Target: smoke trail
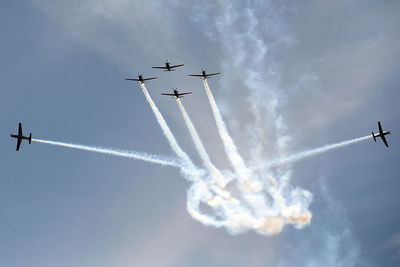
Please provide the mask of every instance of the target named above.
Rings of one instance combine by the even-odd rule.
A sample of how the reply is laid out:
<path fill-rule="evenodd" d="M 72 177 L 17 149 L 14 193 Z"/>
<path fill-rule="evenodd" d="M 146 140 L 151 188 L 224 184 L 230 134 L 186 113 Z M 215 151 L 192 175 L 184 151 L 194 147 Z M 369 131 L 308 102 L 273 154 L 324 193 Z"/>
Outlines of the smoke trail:
<path fill-rule="evenodd" d="M 203 79 L 203 81 L 209 100 L 219 133 L 221 138 L 227 155 L 230 161 L 233 168 L 238 175 L 242 183 L 249 180 L 248 170 L 242 158 L 239 154 L 235 145 L 227 130 L 225 123 L 223 119 L 213 96 L 211 92 L 207 83 L 206 79 Z"/>
<path fill-rule="evenodd" d="M 177 102 L 181 112 L 183 116 L 190 133 L 192 138 L 199 153 L 205 165 L 209 170 L 215 177 L 217 180 L 217 182 L 220 187 L 224 187 L 225 186 L 223 178 L 220 172 L 214 165 L 211 161 L 208 154 L 205 149 L 203 144 L 190 118 L 182 104 L 179 98 L 177 98 L 176 101 Z"/>
<path fill-rule="evenodd" d="M 140 152 L 127 151 L 111 148 L 105 148 L 74 144 L 66 143 L 47 140 L 36 139 L 32 139 L 33 142 L 65 147 L 82 150 L 93 152 L 101 153 L 110 155 L 122 157 L 135 159 L 167 166 L 180 167 L 182 166 L 176 161 L 168 158 L 156 155 L 151 155 L 146 153 Z"/>
<path fill-rule="evenodd" d="M 287 163 L 294 162 L 298 161 L 305 158 L 327 152 L 331 150 L 346 146 L 352 144 L 366 140 L 372 138 L 372 135 L 362 137 L 353 139 L 337 143 L 323 146 L 323 147 L 308 150 L 298 153 L 276 160 L 273 161 L 268 164 L 268 166 L 276 166 Z"/>
<path fill-rule="evenodd" d="M 289 138 L 283 118 L 279 113 L 281 88 L 280 66 L 276 63 L 274 54 L 288 39 L 289 43 L 290 35 L 283 31 L 282 23 L 269 1 L 220 1 L 206 5 L 202 3 L 194 14 L 196 23 L 200 25 L 206 24 L 210 25 L 205 33 L 213 39 L 219 41 L 224 52 L 222 65 L 225 76 L 223 87 L 231 92 L 247 89 L 246 107 L 250 108 L 250 114 L 256 118 L 256 122 L 246 120 L 247 125 L 242 127 L 246 132 L 246 138 L 250 143 L 249 149 L 252 162 L 262 163 L 267 156 L 278 154 L 278 159 L 285 153 Z M 195 202 L 199 201 L 210 206 L 216 217 L 201 218 L 195 213 L 190 214 L 204 224 L 218 227 L 223 226 L 230 232 L 235 234 L 251 229 L 261 234 L 269 235 L 280 233 L 285 225 L 291 225 L 299 229 L 304 227 L 310 223 L 312 215 L 308 208 L 312 200 L 312 194 L 298 187 L 292 188 L 289 182 L 291 172 L 286 168 L 267 169 L 260 171 L 249 170 L 230 136 L 205 79 L 204 84 L 225 150 L 236 175 L 232 175 L 236 181 L 233 193 L 238 193 L 241 201 L 231 201 L 216 198 L 207 198 L 206 190 L 199 188 L 205 194 L 188 194 L 188 208 L 189 212 L 199 212 L 203 214 Z M 230 113 L 229 120 L 238 119 Z M 211 15 L 216 11 L 217 16 Z"/>
<path fill-rule="evenodd" d="M 197 168 L 193 163 L 189 157 L 182 149 L 177 142 L 174 136 L 168 126 L 162 115 L 153 101 L 147 90 L 145 86 L 141 81 L 140 85 L 144 93 L 147 100 L 151 107 L 164 134 L 167 138 L 172 148 L 178 157 L 182 159 L 185 165 L 186 169 L 187 169 L 192 172 L 196 172 Z"/>

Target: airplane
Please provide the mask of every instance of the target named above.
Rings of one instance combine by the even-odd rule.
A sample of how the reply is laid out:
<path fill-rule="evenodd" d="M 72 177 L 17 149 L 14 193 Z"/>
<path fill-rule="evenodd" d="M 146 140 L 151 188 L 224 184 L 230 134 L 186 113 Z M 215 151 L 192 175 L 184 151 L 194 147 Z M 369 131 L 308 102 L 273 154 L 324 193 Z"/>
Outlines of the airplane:
<path fill-rule="evenodd" d="M 388 145 L 387 141 L 385 137 L 385 135 L 390 134 L 392 133 L 389 131 L 387 131 L 383 132 L 382 127 L 380 121 L 378 121 L 379 133 L 375 134 L 376 133 L 372 132 L 372 136 L 375 142 L 376 142 L 376 137 L 381 137 L 382 140 L 386 146 L 387 148 L 388 146 Z"/>
<path fill-rule="evenodd" d="M 165 71 L 175 71 L 175 68 L 179 67 L 184 66 L 184 64 L 172 65 L 167 61 L 169 60 L 166 60 L 165 65 L 166 66 L 159 66 L 161 67 L 155 66 L 157 67 L 153 67 L 151 68 L 159 69 L 163 69 Z"/>
<path fill-rule="evenodd" d="M 201 74 L 190 74 L 187 76 L 197 77 L 201 77 L 199 78 L 205 79 L 211 76 L 217 75 L 221 73 L 216 73 L 206 74 L 206 70 L 204 69 L 202 69 Z"/>
<path fill-rule="evenodd" d="M 32 138 L 32 133 L 30 133 L 29 137 L 27 137 L 23 136 L 22 129 L 22 124 L 20 123 L 19 122 L 18 133 L 17 135 L 11 134 L 9 135 L 13 138 L 16 138 L 17 140 L 17 144 L 16 151 L 19 151 L 22 140 L 28 140 L 29 144 L 31 144 Z"/>
<path fill-rule="evenodd" d="M 179 93 L 176 87 L 175 89 L 174 89 L 172 94 L 165 93 L 161 93 L 161 95 L 173 96 L 176 99 L 183 98 L 183 95 L 191 94 L 192 92 Z"/>
<path fill-rule="evenodd" d="M 155 79 L 158 77 L 147 78 L 143 78 L 143 74 L 139 74 L 138 72 L 138 77 L 137 79 L 133 78 L 127 78 L 124 80 L 136 81 L 141 83 L 145 83 L 146 81 Z"/>

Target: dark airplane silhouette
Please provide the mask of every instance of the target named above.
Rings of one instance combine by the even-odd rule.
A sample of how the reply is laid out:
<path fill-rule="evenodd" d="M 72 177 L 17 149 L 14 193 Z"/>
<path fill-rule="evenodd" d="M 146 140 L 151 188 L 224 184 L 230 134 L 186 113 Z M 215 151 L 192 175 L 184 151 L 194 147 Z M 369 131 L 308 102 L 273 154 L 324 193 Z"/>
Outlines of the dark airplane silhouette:
<path fill-rule="evenodd" d="M 166 66 L 159 66 L 161 67 L 155 66 L 157 67 L 153 67 L 151 68 L 159 69 L 163 69 L 165 71 L 175 71 L 175 68 L 179 67 L 184 66 L 184 64 L 172 65 L 167 61 L 169 60 L 166 60 L 165 65 Z"/>
<path fill-rule="evenodd" d="M 190 74 L 187 76 L 197 77 L 201 77 L 199 78 L 205 79 L 211 76 L 217 75 L 221 73 L 216 73 L 206 74 L 206 70 L 204 69 L 202 69 L 201 74 Z"/>
<path fill-rule="evenodd" d="M 389 131 L 387 131 L 383 132 L 382 127 L 380 121 L 378 121 L 378 123 L 379 133 L 375 134 L 376 133 L 372 132 L 372 138 L 373 136 L 375 143 L 376 141 L 376 137 L 381 137 L 382 140 L 386 146 L 387 148 L 388 146 L 388 145 L 387 141 L 385 137 L 385 135 L 390 134 L 392 133 Z"/>
<path fill-rule="evenodd" d="M 127 78 L 124 80 L 136 81 L 141 83 L 145 83 L 146 81 L 155 79 L 158 77 L 147 78 L 143 78 L 143 74 L 139 74 L 138 72 L 138 77 L 137 79 L 133 78 Z"/>
<path fill-rule="evenodd" d="M 23 136 L 22 129 L 22 124 L 20 123 L 19 122 L 18 133 L 17 135 L 11 134 L 9 135 L 13 138 L 16 138 L 17 140 L 17 144 L 16 151 L 19 151 L 22 140 L 28 140 L 29 144 L 31 144 L 32 137 L 32 133 L 30 133 L 29 137 L 27 137 Z"/>
<path fill-rule="evenodd" d="M 174 89 L 172 94 L 166 93 L 161 93 L 161 95 L 173 96 L 175 99 L 182 98 L 183 98 L 183 95 L 191 94 L 193 92 L 179 93 L 177 89 L 178 88 Z"/>

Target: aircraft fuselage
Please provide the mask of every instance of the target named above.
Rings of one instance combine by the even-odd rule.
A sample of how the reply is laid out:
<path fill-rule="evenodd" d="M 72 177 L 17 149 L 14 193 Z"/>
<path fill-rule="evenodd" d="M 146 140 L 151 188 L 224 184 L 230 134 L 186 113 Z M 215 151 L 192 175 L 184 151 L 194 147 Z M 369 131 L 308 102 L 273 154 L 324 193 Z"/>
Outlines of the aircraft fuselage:
<path fill-rule="evenodd" d="M 386 132 L 378 133 L 373 133 L 374 139 L 377 137 L 385 136 L 386 135 L 391 134 L 391 132 L 389 131 L 384 131 Z"/>

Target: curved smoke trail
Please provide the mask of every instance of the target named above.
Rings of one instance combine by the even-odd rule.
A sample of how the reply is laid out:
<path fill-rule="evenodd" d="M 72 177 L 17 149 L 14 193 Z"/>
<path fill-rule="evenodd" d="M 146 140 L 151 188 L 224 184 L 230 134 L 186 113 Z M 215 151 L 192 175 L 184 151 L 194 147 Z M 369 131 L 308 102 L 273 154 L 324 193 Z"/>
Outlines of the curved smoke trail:
<path fill-rule="evenodd" d="M 224 187 L 225 183 L 223 178 L 220 172 L 211 161 L 209 156 L 191 120 L 184 107 L 179 98 L 177 98 L 176 101 L 183 116 L 190 133 L 197 150 L 199 153 L 205 165 L 214 176 L 216 178 L 217 182 L 220 187 Z"/>
<path fill-rule="evenodd" d="M 182 149 L 177 142 L 175 138 L 165 120 L 150 96 L 144 84 L 140 81 L 140 85 L 145 96 L 152 110 L 155 115 L 158 122 L 164 134 L 167 138 L 172 148 L 176 154 L 183 162 L 185 168 L 182 169 L 182 171 L 191 173 L 193 174 L 188 176 L 192 178 L 198 176 L 198 169 L 193 163 L 189 157 Z"/>
<path fill-rule="evenodd" d="M 32 139 L 33 142 L 65 147 L 69 148 L 76 149 L 105 154 L 122 157 L 135 159 L 167 166 L 180 167 L 182 166 L 175 160 L 160 156 L 156 155 L 151 155 L 146 153 L 140 152 L 127 151 L 111 148 L 105 148 L 90 146 L 75 144 L 46 140 L 36 139 Z"/>
<path fill-rule="evenodd" d="M 243 159 L 239 154 L 235 145 L 227 130 L 221 114 L 213 96 L 205 79 L 203 81 L 209 99 L 220 136 L 223 142 L 226 153 L 236 173 L 232 180 L 236 179 L 239 183 L 236 186 L 239 199 L 230 197 L 229 192 L 224 190 L 214 195 L 210 187 L 207 183 L 196 182 L 189 190 L 187 203 L 188 211 L 192 216 L 204 224 L 219 227 L 224 226 L 232 233 L 239 233 L 251 228 L 259 233 L 268 235 L 279 233 L 286 224 L 291 224 L 298 228 L 302 228 L 310 222 L 312 216 L 307 207 L 312 198 L 311 194 L 307 191 L 296 189 L 292 190 L 291 197 L 285 197 L 281 188 L 278 188 L 275 180 L 269 176 L 261 176 L 252 171 L 247 168 Z M 207 215 L 201 211 L 200 206 L 202 203 L 207 205 L 213 210 L 217 216 Z M 220 197 L 225 194 L 228 197 Z"/>
<path fill-rule="evenodd" d="M 227 128 L 217 105 L 206 80 L 207 79 L 202 79 L 206 90 L 218 130 L 224 146 L 227 155 L 230 161 L 232 166 L 238 175 L 241 182 L 245 182 L 249 181 L 249 173 L 247 168 L 243 159 L 239 154 L 237 148 L 228 132 Z"/>
<path fill-rule="evenodd" d="M 218 40 L 223 48 L 223 70 L 227 77 L 222 86 L 233 95 L 246 89 L 245 97 L 247 110 L 256 120 L 250 122 L 245 128 L 246 140 L 250 141 L 249 147 L 251 162 L 262 163 L 264 159 L 276 154 L 283 155 L 286 151 L 289 138 L 283 119 L 279 112 L 279 96 L 282 92 L 279 88 L 280 71 L 279 66 L 271 55 L 272 42 L 279 47 L 291 38 L 286 32 L 282 32 L 282 22 L 272 20 L 268 25 L 261 20 L 266 17 L 258 18 L 259 14 L 271 14 L 270 2 L 219 1 L 205 5 L 201 5 L 200 12 L 195 12 L 195 22 L 201 24 L 209 24 L 206 34 L 214 40 Z M 292 188 L 289 183 L 291 172 L 289 168 L 283 168 L 256 170 L 250 170 L 228 132 L 227 128 L 206 80 L 203 80 L 220 136 L 222 140 L 226 154 L 236 174 L 229 174 L 236 183 L 228 187 L 237 199 L 223 199 L 208 195 L 207 186 L 203 186 L 188 192 L 188 210 L 191 215 L 205 224 L 217 227 L 224 226 L 230 233 L 239 233 L 250 229 L 265 235 L 280 233 L 285 225 L 292 225 L 297 228 L 302 228 L 310 223 L 312 215 L 308 208 L 312 200 L 312 193 L 298 187 Z M 207 204 L 212 210 L 212 216 L 202 217 L 201 204 Z M 236 116 L 231 112 L 229 116 L 230 121 L 235 120 Z M 216 15 L 209 15 L 214 13 L 208 11 L 216 11 Z"/>

